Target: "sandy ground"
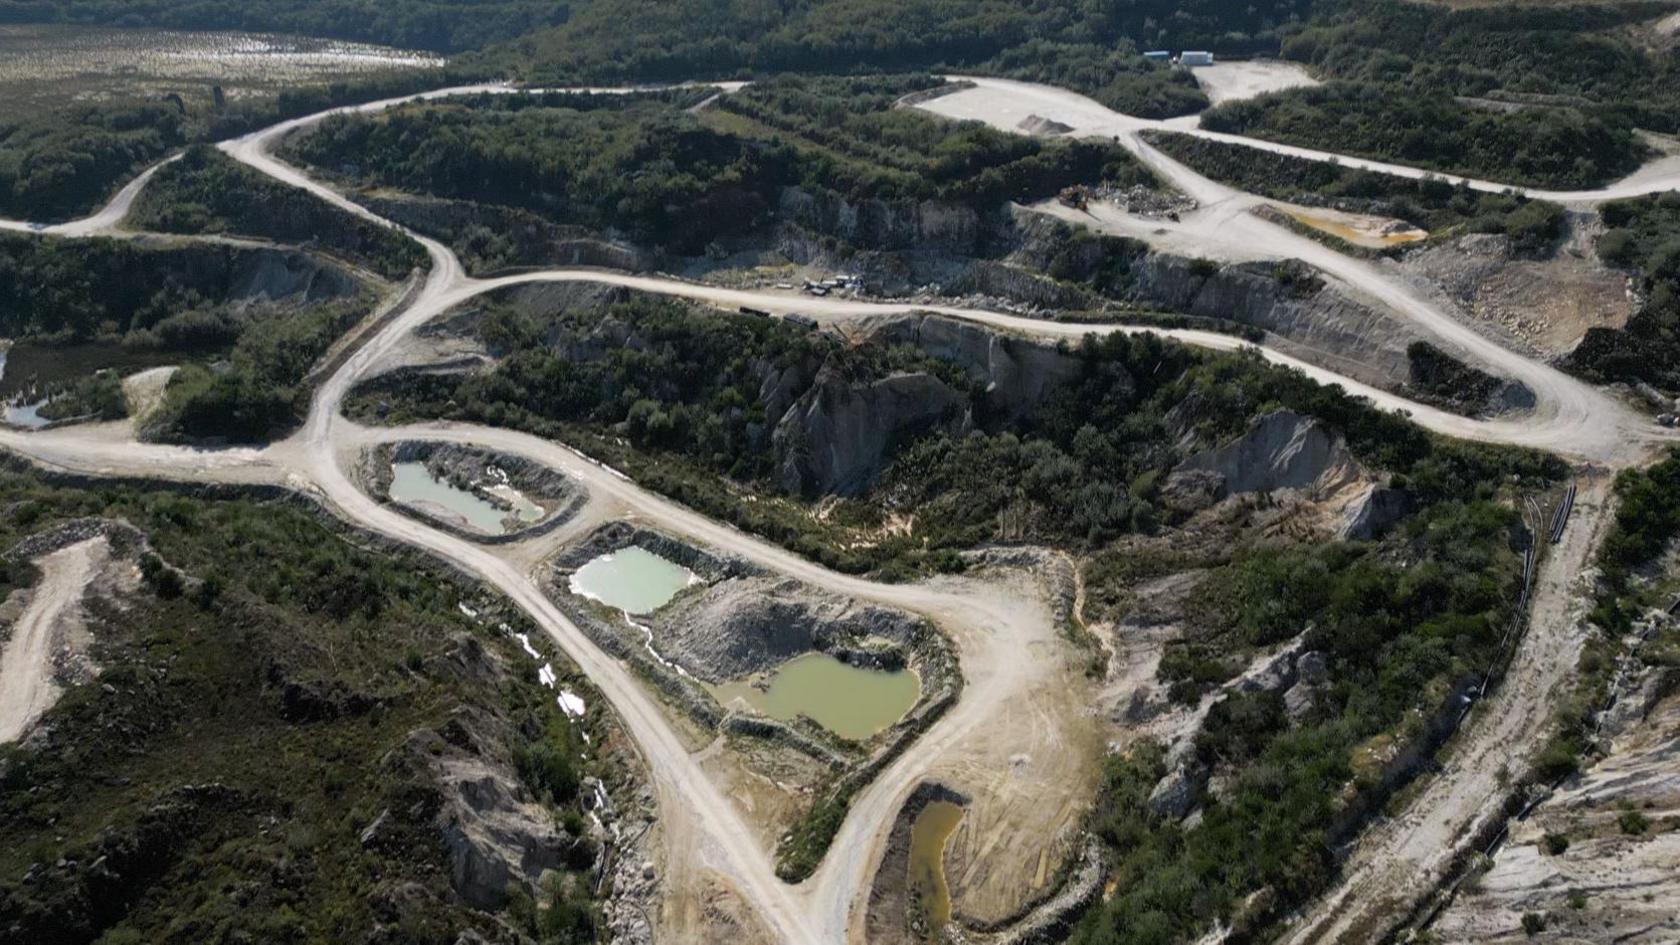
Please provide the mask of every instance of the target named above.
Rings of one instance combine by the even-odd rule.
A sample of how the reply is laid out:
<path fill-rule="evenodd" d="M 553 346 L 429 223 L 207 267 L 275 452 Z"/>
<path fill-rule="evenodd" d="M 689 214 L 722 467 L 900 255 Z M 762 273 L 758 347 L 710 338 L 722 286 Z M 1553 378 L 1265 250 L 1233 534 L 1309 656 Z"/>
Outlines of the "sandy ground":
<path fill-rule="evenodd" d="M 92 574 L 108 555 L 109 545 L 103 537 L 84 541 L 37 559 L 42 574 L 0 655 L 0 743 L 16 740 L 56 701 L 61 691 L 54 679 L 56 651 L 73 643 L 81 627 L 80 600 Z"/>
<path fill-rule="evenodd" d="M 1334 889 L 1294 922 L 1283 940 L 1288 945 L 1349 945 L 1380 940 L 1414 905 L 1438 886 L 1453 859 L 1483 826 L 1501 819 L 1505 792 L 1499 772 L 1521 772 L 1550 737 L 1556 708 L 1564 699 L 1589 631 L 1584 621 L 1593 589 L 1587 569 L 1611 519 L 1610 477 L 1601 475 L 1583 482 L 1562 543 L 1552 548 L 1537 578 L 1530 626 L 1519 645 L 1504 683 L 1474 708 L 1441 760 L 1441 769 L 1424 783 L 1399 817 L 1380 821 L 1369 827 Z"/>
<path fill-rule="evenodd" d="M 1320 84 L 1300 64 L 1264 59 L 1257 60 L 1218 62 L 1211 66 L 1195 67 L 1192 71 L 1198 83 L 1213 105 L 1218 105 L 1224 102 L 1251 98 L 1271 92 Z"/>

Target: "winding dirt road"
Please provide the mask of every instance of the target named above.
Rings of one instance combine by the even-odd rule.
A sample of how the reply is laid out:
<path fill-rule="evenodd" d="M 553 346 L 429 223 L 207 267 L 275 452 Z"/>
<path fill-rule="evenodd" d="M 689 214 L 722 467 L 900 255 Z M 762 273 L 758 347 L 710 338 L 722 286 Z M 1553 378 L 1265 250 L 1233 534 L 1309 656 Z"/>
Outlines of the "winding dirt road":
<path fill-rule="evenodd" d="M 833 321 L 912 311 L 934 311 L 1036 336 L 1063 337 L 1136 328 L 1049 323 L 978 310 L 850 301 L 724 289 L 664 278 L 570 268 L 485 281 L 469 278 L 446 246 L 411 233 L 426 248 L 433 267 L 411 303 L 321 383 L 301 432 L 264 450 L 204 450 L 136 444 L 123 424 L 33 432 L 0 430 L 0 445 L 48 466 L 91 474 L 280 484 L 310 494 L 357 525 L 424 549 L 482 577 L 525 609 L 593 679 L 648 758 L 668 830 L 682 834 L 701 859 L 755 908 L 770 935 L 779 943 L 832 943 L 858 940 L 857 910 L 897 806 L 920 779 L 966 746 L 1015 695 L 1058 682 L 1045 661 L 1020 658 L 1027 648 L 1044 643 L 1040 623 L 1007 594 L 969 581 L 889 587 L 834 573 L 645 491 L 553 443 L 502 430 L 438 425 L 371 431 L 343 419 L 341 404 L 354 385 L 375 373 L 410 332 L 463 301 L 496 289 L 537 282 L 586 281 L 775 312 L 800 311 Z M 812 879 L 794 888 L 782 883 L 736 807 L 701 770 L 654 699 L 549 602 L 531 576 L 490 548 L 453 538 L 379 504 L 360 490 L 346 471 L 360 448 L 374 441 L 411 437 L 446 439 L 513 451 L 562 467 L 598 495 L 610 495 L 660 525 L 835 591 L 928 614 L 957 642 L 968 687 L 961 702 L 859 796 L 829 856 Z M 1305 259 L 1393 306 L 1399 313 L 1536 391 L 1540 406 L 1528 416 L 1494 421 L 1472 420 L 1418 405 L 1263 348 L 1263 356 L 1365 396 L 1384 408 L 1405 410 L 1424 427 L 1458 437 L 1547 448 L 1580 459 L 1622 465 L 1641 459 L 1666 432 L 1601 392 L 1480 337 L 1445 312 L 1369 268 L 1246 214 L 1254 199 L 1200 177 L 1151 148 L 1135 133 L 1147 126 L 1060 90 L 983 80 L 996 101 L 1011 103 L 988 117 L 1007 124 L 1013 108 L 1053 118 L 1087 133 L 1114 133 L 1168 180 L 1205 204 L 1185 226 L 1186 235 L 1256 242 Z M 322 121 L 325 113 L 284 123 L 220 146 L 233 158 L 368 220 L 391 224 L 272 155 L 284 135 Z M 112 232 L 146 180 L 142 176 L 93 218 L 53 227 L 10 225 L 6 228 L 71 236 Z M 1225 350 L 1247 346 L 1230 336 L 1192 331 L 1157 332 L 1194 345 Z M 510 91 L 504 86 L 478 86 L 335 110 L 372 111 L 397 102 L 480 91 Z M 1546 694 L 1515 691 L 1511 697 L 1532 710 Z M 960 93 L 927 103 L 934 112 L 966 102 Z M 1445 801 L 1464 799 L 1464 786 L 1447 785 Z M 1353 872 L 1348 880 L 1367 890 L 1375 880 Z"/>
<path fill-rule="evenodd" d="M 77 608 L 93 571 L 96 547 L 104 543 L 102 536 L 75 544 L 38 559 L 41 575 L 25 608 L 11 630 L 11 634 L 0 653 L 0 744 L 16 740 L 58 697 L 52 658 L 63 635 L 63 621 Z"/>

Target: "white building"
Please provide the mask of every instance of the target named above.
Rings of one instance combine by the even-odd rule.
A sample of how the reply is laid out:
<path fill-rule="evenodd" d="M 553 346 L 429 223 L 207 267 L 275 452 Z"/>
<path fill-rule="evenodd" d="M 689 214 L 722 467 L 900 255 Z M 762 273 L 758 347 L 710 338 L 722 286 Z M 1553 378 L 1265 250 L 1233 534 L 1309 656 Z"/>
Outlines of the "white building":
<path fill-rule="evenodd" d="M 1203 51 L 1182 51 L 1177 62 L 1182 66 L 1189 67 L 1214 65 L 1214 57 L 1211 52 Z"/>

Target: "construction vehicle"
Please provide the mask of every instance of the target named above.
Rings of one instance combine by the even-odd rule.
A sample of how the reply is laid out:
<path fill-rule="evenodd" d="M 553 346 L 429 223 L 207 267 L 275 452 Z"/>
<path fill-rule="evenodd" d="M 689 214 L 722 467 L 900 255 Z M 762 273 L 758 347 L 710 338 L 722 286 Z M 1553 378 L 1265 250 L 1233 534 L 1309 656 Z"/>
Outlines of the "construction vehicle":
<path fill-rule="evenodd" d="M 1082 211 L 1087 210 L 1089 201 L 1089 192 L 1087 188 L 1081 185 L 1076 185 L 1065 188 L 1058 193 L 1057 198 L 1062 205 Z"/>

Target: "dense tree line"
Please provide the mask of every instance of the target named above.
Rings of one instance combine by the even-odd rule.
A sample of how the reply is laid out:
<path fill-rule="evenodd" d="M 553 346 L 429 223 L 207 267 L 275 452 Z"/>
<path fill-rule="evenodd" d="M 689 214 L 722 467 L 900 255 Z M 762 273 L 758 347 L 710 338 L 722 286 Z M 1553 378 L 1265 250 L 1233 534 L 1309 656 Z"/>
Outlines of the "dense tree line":
<path fill-rule="evenodd" d="M 0 336 L 42 344 L 106 341 L 142 351 L 177 354 L 185 365 L 168 386 L 163 405 L 150 423 L 149 434 L 166 438 L 264 440 L 290 429 L 301 417 L 307 398 L 304 379 L 317 358 L 370 308 L 370 300 L 355 294 L 328 301 L 289 300 L 273 303 L 230 300 L 258 262 L 259 251 L 206 244 L 158 249 L 118 240 L 67 240 L 13 236 L 0 238 Z M 88 394 L 73 401 L 105 405 L 102 387 L 71 383 Z M 89 362 L 84 369 L 89 378 L 103 365 Z"/>
<path fill-rule="evenodd" d="M 449 53 L 481 47 L 564 22 L 569 10 L 568 4 L 521 0 L 398 0 L 394 3 L 365 0 L 280 0 L 255 4 L 233 0 L 155 0 L 139 3 L 129 0 L 0 0 L 0 23 L 48 23 L 91 24 L 188 30 L 232 30 L 287 33 L 369 42 Z"/>
<path fill-rule="evenodd" d="M 928 76 L 850 80 L 780 79 L 714 105 L 748 124 L 686 113 L 672 96 L 489 96 L 458 102 L 406 106 L 377 116 L 335 117 L 290 146 L 297 159 L 328 169 L 353 167 L 363 183 L 537 211 L 557 222 L 608 231 L 684 254 L 698 254 L 711 242 L 743 235 L 769 222 L 784 186 L 800 186 L 850 199 L 938 199 L 989 208 L 1004 200 L 1046 196 L 1071 183 L 1109 178 L 1134 179 L 1141 174 L 1118 146 L 1087 142 L 1042 142 L 993 130 L 977 123 L 951 123 L 915 111 L 891 109 L 893 99 L 909 90 L 938 84 Z"/>
<path fill-rule="evenodd" d="M 1214 111 L 1209 126 L 1357 154 L 1536 186 L 1575 187 L 1601 183 L 1630 172 L 1642 155 L 1631 127 L 1670 132 L 1680 130 L 1680 76 L 1672 57 L 1641 40 L 1638 33 L 1669 10 L 1656 2 L 1502 5 L 1472 9 L 1390 0 L 1327 0 L 1316 6 L 1314 17 L 1283 39 L 1282 56 L 1307 63 L 1332 82 L 1327 88 L 1290 92 Z"/>
<path fill-rule="evenodd" d="M 1147 118 L 1166 118 L 1195 113 L 1209 106 L 1192 72 L 1144 59 L 1128 41 L 1117 46 L 1101 43 L 1059 43 L 1037 38 L 1001 52 L 977 70 L 1018 79 L 1054 85 L 1083 92 L 1104 105 L 1124 114 Z"/>
<path fill-rule="evenodd" d="M 0 211 L 32 220 L 54 220 L 97 205 L 111 195 L 114 185 L 183 143 L 188 133 L 186 117 L 170 103 L 151 102 L 120 106 L 94 104 L 79 106 L 65 114 L 31 119 L 24 116 L 0 116 Z"/>
<path fill-rule="evenodd" d="M 1153 145 L 1202 174 L 1242 190 L 1279 200 L 1310 205 L 1329 205 L 1339 209 L 1399 218 L 1430 231 L 1433 236 L 1457 230 L 1508 235 L 1519 253 L 1536 256 L 1550 251 L 1562 234 L 1562 207 L 1515 193 L 1486 193 L 1431 177 L 1418 179 L 1371 172 L 1334 163 L 1311 160 L 1184 134 L 1154 132 L 1147 137 Z"/>
<path fill-rule="evenodd" d="M 227 157 L 209 145 L 195 145 L 178 160 L 160 169 L 137 199 L 126 222 L 136 228 L 188 234 L 221 233 L 260 237 L 287 244 L 314 244 L 389 278 L 404 278 L 415 268 L 430 265 L 423 247 L 394 228 L 383 226 L 335 207 L 301 189 L 282 184 Z"/>
<path fill-rule="evenodd" d="M 510 44 L 503 61 L 526 65 L 536 77 L 598 81 L 663 80 L 787 72 L 843 72 L 986 67 L 998 54 L 1034 41 L 1111 49 L 1128 40 L 1140 48 L 1209 48 L 1228 53 L 1276 52 L 1283 29 L 1311 13 L 1312 0 L 1268 0 L 1239 6 L 1218 0 L 1102 0 L 1092 3 L 1046 0 L 1006 3 L 989 0 L 916 0 L 887 3 L 877 0 L 797 0 L 777 5 L 746 5 L 719 0 L 594 0 L 575 4 L 568 22 Z"/>
<path fill-rule="evenodd" d="M 1288 90 L 1251 99 L 1224 103 L 1202 114 L 1202 127 L 1210 129 L 1524 186 L 1559 188 L 1595 186 L 1637 170 L 1645 152 L 1626 121 L 1567 108 L 1506 111 L 1471 108 L 1443 95 L 1411 92 L 1388 84 L 1337 82 L 1321 86 Z"/>
<path fill-rule="evenodd" d="M 1607 229 L 1596 242 L 1599 255 L 1606 263 L 1629 270 L 1638 282 L 1642 302 L 1622 329 L 1591 327 L 1567 360 L 1572 369 L 1599 381 L 1647 382 L 1667 391 L 1680 391 L 1680 194 L 1666 193 L 1603 204 L 1599 213 Z"/>

